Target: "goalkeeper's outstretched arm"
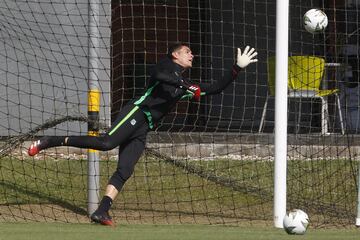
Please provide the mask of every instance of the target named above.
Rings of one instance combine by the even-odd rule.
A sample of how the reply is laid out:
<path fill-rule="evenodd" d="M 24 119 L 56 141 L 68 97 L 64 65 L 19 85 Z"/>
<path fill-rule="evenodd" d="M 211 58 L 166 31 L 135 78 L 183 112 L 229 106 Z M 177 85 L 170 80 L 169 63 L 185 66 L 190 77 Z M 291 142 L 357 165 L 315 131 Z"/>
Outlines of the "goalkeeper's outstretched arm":
<path fill-rule="evenodd" d="M 199 86 L 201 90 L 201 95 L 208 95 L 217 94 L 224 90 L 237 76 L 240 71 L 248 66 L 249 64 L 254 63 L 258 61 L 256 57 L 257 53 L 254 48 L 249 48 L 251 47 L 247 46 L 246 47 L 243 52 L 242 52 L 240 48 L 237 49 L 237 55 L 236 62 L 233 66 L 232 69 L 226 70 L 224 72 L 222 79 L 219 79 L 215 84 L 205 83 L 200 83 Z"/>

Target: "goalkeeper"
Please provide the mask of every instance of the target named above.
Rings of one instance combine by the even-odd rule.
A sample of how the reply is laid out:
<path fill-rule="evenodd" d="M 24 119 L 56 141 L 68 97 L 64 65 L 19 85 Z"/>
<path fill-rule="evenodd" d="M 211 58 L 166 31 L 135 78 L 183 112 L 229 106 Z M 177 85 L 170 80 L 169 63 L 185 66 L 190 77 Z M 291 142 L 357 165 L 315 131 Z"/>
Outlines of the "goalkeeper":
<path fill-rule="evenodd" d="M 108 212 L 114 200 L 128 179 L 133 173 L 135 165 L 140 157 L 145 148 L 146 138 L 147 134 L 161 118 L 171 110 L 179 100 L 185 97 L 190 97 L 195 101 L 199 101 L 201 96 L 220 93 L 224 89 L 235 79 L 239 71 L 247 66 L 251 63 L 257 62 L 256 58 L 257 53 L 254 48 L 246 47 L 242 53 L 238 47 L 236 63 L 230 69 L 224 71 L 222 79 L 213 84 L 203 83 L 195 84 L 182 77 L 182 73 L 187 69 L 192 67 L 194 57 L 188 45 L 181 43 L 177 43 L 169 48 L 167 56 L 156 65 L 155 70 L 150 77 L 148 85 L 143 95 L 132 100 L 121 110 L 116 119 L 107 133 L 101 136 L 70 136 L 66 137 L 54 136 L 46 136 L 32 143 L 28 151 L 29 156 L 33 156 L 45 149 L 58 146 L 67 146 L 107 151 L 119 146 L 119 152 L 117 168 L 109 180 L 105 193 L 97 209 L 90 217 L 93 222 L 99 223 L 105 225 L 113 225 L 113 221 Z"/>

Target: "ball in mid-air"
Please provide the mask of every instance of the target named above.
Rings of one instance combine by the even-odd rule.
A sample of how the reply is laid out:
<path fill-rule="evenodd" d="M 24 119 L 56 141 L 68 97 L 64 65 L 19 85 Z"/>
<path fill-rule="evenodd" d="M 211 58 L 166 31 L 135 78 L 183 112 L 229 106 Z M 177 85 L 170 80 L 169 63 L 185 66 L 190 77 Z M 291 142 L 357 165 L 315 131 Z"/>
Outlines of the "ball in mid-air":
<path fill-rule="evenodd" d="M 320 33 L 324 31 L 328 24 L 328 19 L 326 14 L 322 11 L 318 9 L 310 9 L 304 14 L 303 19 L 304 28 L 309 32 L 313 34 Z"/>

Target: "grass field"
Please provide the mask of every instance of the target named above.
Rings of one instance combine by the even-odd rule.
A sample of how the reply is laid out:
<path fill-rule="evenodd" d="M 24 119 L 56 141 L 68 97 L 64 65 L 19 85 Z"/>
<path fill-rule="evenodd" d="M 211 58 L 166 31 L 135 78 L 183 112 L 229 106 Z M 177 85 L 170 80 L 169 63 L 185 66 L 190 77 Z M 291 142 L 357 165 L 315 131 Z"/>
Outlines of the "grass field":
<path fill-rule="evenodd" d="M 172 240 L 198 240 L 202 239 L 207 240 L 217 240 L 222 239 L 226 240 L 237 239 L 255 240 L 270 239 L 279 240 L 286 239 L 329 240 L 333 240 L 337 239 L 341 240 L 360 239 L 360 229 L 321 229 L 317 230 L 309 229 L 307 233 L 302 236 L 288 235 L 281 229 L 258 227 L 231 227 L 221 226 L 199 225 L 119 225 L 113 228 L 91 224 L 69 224 L 47 223 L 0 223 L 0 240 L 23 240 L 27 239 L 56 240 L 70 239 L 75 240 L 90 240 L 107 239 L 105 240 L 120 239 L 133 240 L 137 239 Z"/>
<path fill-rule="evenodd" d="M 186 159 L 178 162 L 171 162 L 145 155 L 138 163 L 134 174 L 129 180 L 113 206 L 111 214 L 119 224 L 216 224 L 243 226 L 244 222 L 254 225 L 261 221 L 266 222 L 263 226 L 272 226 L 273 190 L 273 162 L 259 159 L 255 160 L 216 159 L 211 161 Z M 24 221 L 85 223 L 89 220 L 86 215 L 87 199 L 87 159 L 41 155 L 37 158 L 22 158 L 22 156 L 10 156 L 0 160 L 0 222 Z M 308 213 L 313 228 L 335 226 L 341 227 L 353 225 L 356 209 L 356 188 L 354 178 L 355 173 L 351 162 L 341 159 L 336 160 L 292 161 L 288 162 L 288 208 L 302 208 Z M 107 180 L 116 167 L 116 160 L 101 160 L 101 173 L 100 171 L 101 187 L 106 186 Z"/>

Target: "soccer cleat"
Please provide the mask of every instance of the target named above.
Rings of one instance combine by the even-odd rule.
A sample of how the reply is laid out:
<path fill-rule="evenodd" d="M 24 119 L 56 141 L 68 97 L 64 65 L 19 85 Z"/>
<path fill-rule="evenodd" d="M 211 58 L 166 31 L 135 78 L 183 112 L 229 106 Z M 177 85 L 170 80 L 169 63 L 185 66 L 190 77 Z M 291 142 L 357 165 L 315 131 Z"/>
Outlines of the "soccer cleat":
<path fill-rule="evenodd" d="M 98 223 L 102 225 L 113 226 L 114 226 L 114 223 L 112 219 L 109 215 L 108 212 L 104 212 L 100 213 L 95 211 L 90 217 L 92 222 Z"/>
<path fill-rule="evenodd" d="M 45 137 L 43 138 L 42 138 L 38 140 L 33 142 L 29 148 L 28 151 L 28 155 L 30 156 L 34 156 L 40 152 L 41 150 L 45 149 L 48 141 L 47 141 Z"/>

